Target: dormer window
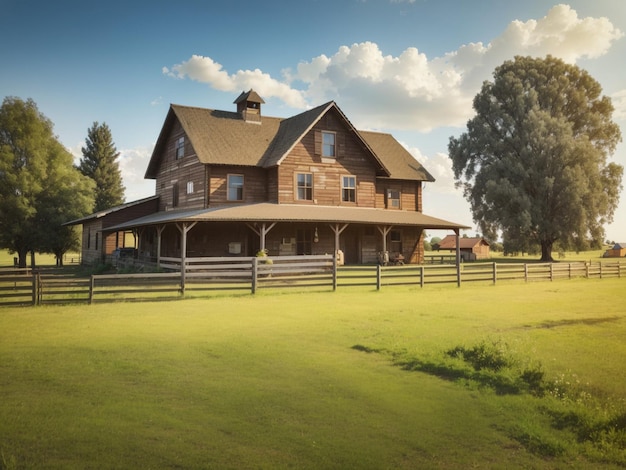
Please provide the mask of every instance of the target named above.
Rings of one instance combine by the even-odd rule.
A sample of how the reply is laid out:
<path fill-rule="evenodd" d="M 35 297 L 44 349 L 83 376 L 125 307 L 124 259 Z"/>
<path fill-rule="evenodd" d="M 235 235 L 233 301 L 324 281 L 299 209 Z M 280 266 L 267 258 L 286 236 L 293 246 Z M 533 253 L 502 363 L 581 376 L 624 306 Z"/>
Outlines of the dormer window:
<path fill-rule="evenodd" d="M 176 159 L 180 159 L 184 157 L 185 138 L 182 136 L 176 140 L 175 149 Z"/>

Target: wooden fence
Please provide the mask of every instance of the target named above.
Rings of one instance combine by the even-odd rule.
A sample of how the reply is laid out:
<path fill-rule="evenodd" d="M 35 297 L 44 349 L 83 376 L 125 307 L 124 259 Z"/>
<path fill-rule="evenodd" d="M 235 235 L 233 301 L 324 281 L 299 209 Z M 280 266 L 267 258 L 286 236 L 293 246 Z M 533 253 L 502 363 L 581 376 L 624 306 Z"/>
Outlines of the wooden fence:
<path fill-rule="evenodd" d="M 88 277 L 77 277 L 57 272 L 10 269 L 0 270 L 0 306 L 15 305 L 38 305 L 79 302 L 83 303 L 163 299 L 206 294 L 211 291 L 236 291 L 256 293 L 260 289 L 278 289 L 291 288 L 332 290 L 361 286 L 379 289 L 402 285 L 424 286 L 433 284 L 452 283 L 462 284 L 475 282 L 496 283 L 506 281 L 548 281 L 577 278 L 599 279 L 609 277 L 621 277 L 626 271 L 626 260 L 595 262 L 549 263 L 468 263 L 461 265 L 459 276 L 455 265 L 353 266 L 338 266 L 333 255 L 293 256 L 258 258 L 245 257 L 189 258 L 185 262 L 186 269 L 182 269 L 181 259 L 163 257 L 161 267 L 169 272 L 152 273 L 92 275 Z"/>

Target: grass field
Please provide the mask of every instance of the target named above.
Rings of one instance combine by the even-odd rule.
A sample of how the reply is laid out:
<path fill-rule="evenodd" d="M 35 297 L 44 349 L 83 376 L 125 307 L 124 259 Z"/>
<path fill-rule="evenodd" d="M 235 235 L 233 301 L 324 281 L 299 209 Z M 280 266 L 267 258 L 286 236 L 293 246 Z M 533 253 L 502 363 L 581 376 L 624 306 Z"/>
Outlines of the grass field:
<path fill-rule="evenodd" d="M 0 309 L 0 468 L 585 468 L 623 468 L 626 464 L 626 323 L 624 278 L 468 287 L 434 286 L 424 290 L 398 287 L 384 292 L 360 289 L 331 293 L 260 294 L 165 302 Z"/>

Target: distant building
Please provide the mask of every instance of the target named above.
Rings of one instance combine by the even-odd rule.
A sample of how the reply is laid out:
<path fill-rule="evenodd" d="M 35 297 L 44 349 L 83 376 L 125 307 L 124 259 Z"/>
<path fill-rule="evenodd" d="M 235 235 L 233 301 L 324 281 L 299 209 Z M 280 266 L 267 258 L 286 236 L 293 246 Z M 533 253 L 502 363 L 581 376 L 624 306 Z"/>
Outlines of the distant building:
<path fill-rule="evenodd" d="M 625 257 L 626 255 L 626 243 L 616 243 L 612 248 L 608 250 L 604 253 L 604 257 Z"/>
<path fill-rule="evenodd" d="M 465 261 L 471 261 L 489 258 L 490 252 L 490 245 L 483 237 L 475 237 L 473 238 L 459 238 L 461 258 Z M 438 246 L 438 250 L 454 252 L 456 251 L 456 237 L 452 235 L 448 235 L 439 242 Z"/>

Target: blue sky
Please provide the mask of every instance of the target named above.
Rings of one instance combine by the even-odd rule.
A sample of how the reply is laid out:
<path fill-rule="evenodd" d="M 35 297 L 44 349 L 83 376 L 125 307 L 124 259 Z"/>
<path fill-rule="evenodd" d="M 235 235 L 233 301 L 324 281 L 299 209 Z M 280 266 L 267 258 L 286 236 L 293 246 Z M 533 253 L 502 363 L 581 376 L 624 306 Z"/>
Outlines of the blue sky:
<path fill-rule="evenodd" d="M 142 179 L 152 150 L 170 103 L 231 110 L 237 94 L 252 87 L 265 99 L 264 115 L 287 117 L 330 100 L 334 100 L 357 128 L 393 133 L 438 180 L 425 188 L 424 211 L 430 215 L 474 226 L 468 205 L 454 185 L 447 149 L 448 138 L 463 133 L 465 124 L 472 115 L 471 100 L 496 66 L 517 54 L 542 56 L 552 54 L 586 69 L 598 80 L 616 108 L 614 118 L 626 139 L 626 3 L 622 0 L 572 0 L 561 4 L 544 0 L 347 0 L 221 1 L 66 1 L 0 0 L 0 15 L 4 21 L 0 33 L 0 95 L 34 99 L 42 113 L 53 121 L 59 140 L 78 158 L 89 127 L 96 121 L 108 123 L 118 150 L 128 201 L 154 194 L 154 181 Z M 612 224 L 606 227 L 609 240 L 626 241 L 626 198 L 623 194 Z M 621 143 L 612 160 L 626 166 L 626 145 Z"/>

